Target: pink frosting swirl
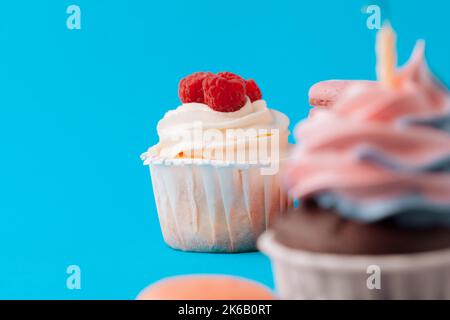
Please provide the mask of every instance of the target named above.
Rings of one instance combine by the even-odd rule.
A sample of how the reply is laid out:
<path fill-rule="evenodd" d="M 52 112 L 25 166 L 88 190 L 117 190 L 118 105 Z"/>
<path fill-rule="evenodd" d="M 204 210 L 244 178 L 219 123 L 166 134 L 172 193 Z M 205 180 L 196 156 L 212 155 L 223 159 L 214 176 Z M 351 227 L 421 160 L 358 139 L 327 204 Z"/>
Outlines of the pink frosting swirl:
<path fill-rule="evenodd" d="M 297 126 L 295 133 L 298 143 L 293 152 L 292 159 L 284 174 L 286 184 L 293 196 L 303 198 L 331 192 L 335 197 L 359 203 L 364 206 L 415 195 L 425 203 L 441 206 L 450 206 L 450 168 L 439 168 L 446 164 L 450 167 L 450 133 L 437 125 L 442 122 L 450 125 L 450 101 L 449 92 L 432 76 L 424 59 L 424 43 L 419 41 L 408 64 L 398 72 L 401 84 L 400 88 L 389 88 L 380 83 L 355 83 L 347 89 L 331 109 L 315 111 L 308 119 Z M 350 210 L 343 215 L 356 216 L 362 220 L 367 220 L 362 212 L 357 212 Z M 383 212 L 371 220 L 388 216 L 390 212 Z"/>

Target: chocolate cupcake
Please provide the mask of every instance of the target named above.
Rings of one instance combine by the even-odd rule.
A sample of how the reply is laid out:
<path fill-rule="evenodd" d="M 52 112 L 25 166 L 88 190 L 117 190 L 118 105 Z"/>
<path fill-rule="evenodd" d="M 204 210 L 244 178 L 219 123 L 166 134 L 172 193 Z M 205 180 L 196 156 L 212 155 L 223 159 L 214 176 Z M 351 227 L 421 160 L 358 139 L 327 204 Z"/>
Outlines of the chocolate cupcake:
<path fill-rule="evenodd" d="M 286 185 L 292 195 L 300 199 L 300 206 L 279 219 L 275 227 L 260 238 L 259 246 L 272 260 L 279 292 L 284 299 L 450 299 L 450 191 L 450 93 L 432 77 L 424 59 L 424 43 L 419 41 L 408 65 L 399 71 L 395 70 L 394 32 L 388 27 L 380 32 L 378 39 L 378 82 L 356 82 L 349 85 L 329 108 L 318 110 L 296 128 L 297 145 L 285 173 Z"/>

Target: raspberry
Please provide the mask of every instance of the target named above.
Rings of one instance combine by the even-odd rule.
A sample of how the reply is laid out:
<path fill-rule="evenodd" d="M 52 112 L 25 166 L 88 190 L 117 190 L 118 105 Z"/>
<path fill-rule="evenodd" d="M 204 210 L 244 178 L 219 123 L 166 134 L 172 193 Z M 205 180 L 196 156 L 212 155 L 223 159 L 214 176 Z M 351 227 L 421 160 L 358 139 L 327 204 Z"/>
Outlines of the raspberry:
<path fill-rule="evenodd" d="M 246 95 L 250 98 L 251 102 L 262 99 L 262 95 L 261 91 L 256 83 L 253 79 L 250 79 L 246 81 Z"/>
<path fill-rule="evenodd" d="M 224 78 L 228 80 L 239 80 L 243 82 L 245 85 L 245 79 L 238 75 L 230 72 L 219 72 L 217 75 Z"/>
<path fill-rule="evenodd" d="M 230 72 L 219 72 L 218 75 L 228 80 L 234 80 L 234 79 L 242 81 L 245 85 L 246 89 L 246 95 L 250 98 L 251 102 L 262 99 L 262 95 L 261 91 L 256 83 L 253 79 L 246 80 L 241 77 L 240 76 Z"/>
<path fill-rule="evenodd" d="M 190 102 L 204 103 L 204 95 L 203 91 L 202 84 L 205 79 L 213 74 L 209 72 L 198 72 L 190 75 L 182 79 L 179 84 L 179 89 L 178 91 L 180 99 L 183 103 L 192 103 Z"/>
<path fill-rule="evenodd" d="M 242 108 L 246 101 L 245 82 L 237 78 L 227 79 L 229 72 L 225 77 L 218 75 L 213 75 L 205 78 L 203 82 L 204 102 L 215 111 L 224 112 L 233 112 Z"/>

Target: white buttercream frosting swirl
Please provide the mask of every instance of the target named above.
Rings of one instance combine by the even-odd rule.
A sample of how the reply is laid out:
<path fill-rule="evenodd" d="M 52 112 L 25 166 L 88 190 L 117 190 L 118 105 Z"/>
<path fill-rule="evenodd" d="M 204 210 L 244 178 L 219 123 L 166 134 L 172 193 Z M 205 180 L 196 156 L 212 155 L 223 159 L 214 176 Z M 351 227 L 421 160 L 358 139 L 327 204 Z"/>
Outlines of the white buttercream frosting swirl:
<path fill-rule="evenodd" d="M 149 149 L 149 154 L 167 158 L 196 158 L 217 159 L 217 155 L 210 150 L 230 147 L 237 148 L 238 152 L 243 148 L 247 151 L 264 143 L 270 144 L 274 138 L 279 138 L 279 152 L 283 153 L 287 146 L 289 119 L 282 113 L 268 108 L 265 100 L 259 100 L 252 102 L 247 98 L 246 104 L 236 112 L 219 112 L 212 109 L 207 104 L 197 103 L 187 103 L 167 112 L 158 124 L 157 131 L 160 139 L 159 143 Z M 245 139 L 241 136 L 232 136 L 225 139 L 217 139 L 217 134 L 225 137 L 228 130 L 245 130 Z M 212 132 L 215 137 L 208 136 L 207 131 Z M 256 145 L 251 143 L 256 141 Z"/>

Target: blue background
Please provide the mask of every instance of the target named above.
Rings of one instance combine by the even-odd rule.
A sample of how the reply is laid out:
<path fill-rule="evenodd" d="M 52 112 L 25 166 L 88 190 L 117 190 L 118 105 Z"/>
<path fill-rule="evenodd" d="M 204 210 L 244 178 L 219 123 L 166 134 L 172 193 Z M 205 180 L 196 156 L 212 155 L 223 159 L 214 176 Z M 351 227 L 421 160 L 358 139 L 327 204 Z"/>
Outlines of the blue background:
<path fill-rule="evenodd" d="M 179 79 L 192 72 L 202 70 L 220 71 L 228 70 L 257 80 L 269 105 L 286 113 L 294 124 L 308 113 L 307 90 L 316 81 L 331 78 L 374 78 L 374 45 L 375 31 L 367 29 L 362 7 L 378 1 L 261 1 L 228 0 L 225 5 L 215 1 L 182 1 L 42 0 L 38 1 L 1 1 L 0 6 L 0 259 L 0 298 L 83 299 L 99 298 L 132 299 L 146 285 L 166 276 L 194 273 L 221 273 L 241 275 L 273 286 L 269 261 L 259 253 L 231 255 L 182 253 L 169 249 L 162 241 L 147 167 L 143 167 L 138 155 L 157 142 L 156 124 L 166 111 L 178 106 L 177 87 Z M 405 62 L 417 38 L 427 39 L 429 64 L 446 82 L 450 81 L 450 45 L 449 38 L 450 0 L 413 1 L 390 0 L 390 15 L 399 37 L 399 60 Z M 68 30 L 66 26 L 66 7 L 74 3 L 82 8 L 82 30 Z M 66 267 L 72 264 L 80 265 L 82 272 L 82 290 L 66 289 Z"/>

